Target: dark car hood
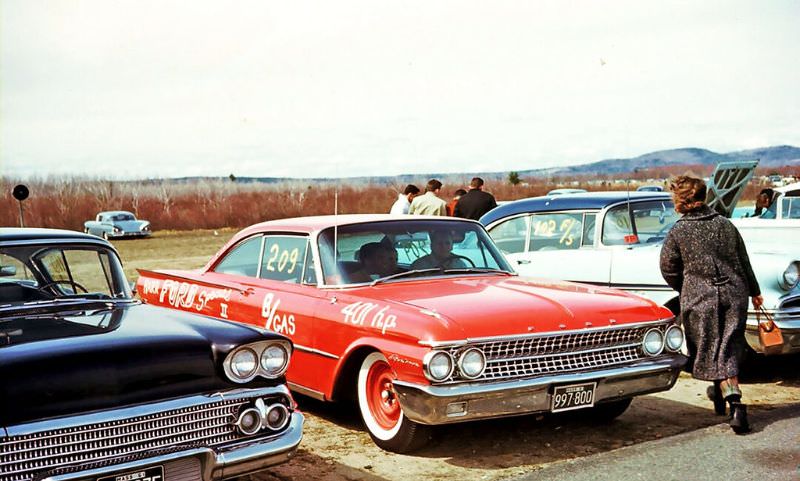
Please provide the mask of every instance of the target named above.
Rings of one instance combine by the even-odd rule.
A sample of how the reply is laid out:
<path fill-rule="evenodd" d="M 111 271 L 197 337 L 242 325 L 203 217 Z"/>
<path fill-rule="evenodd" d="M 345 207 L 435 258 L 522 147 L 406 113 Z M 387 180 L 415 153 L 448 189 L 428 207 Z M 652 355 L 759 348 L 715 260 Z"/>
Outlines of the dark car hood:
<path fill-rule="evenodd" d="M 0 317 L 0 427 L 34 420 L 220 390 L 238 386 L 226 380 L 220 366 L 226 354 L 235 346 L 268 338 L 285 338 L 250 326 L 222 321 L 137 303 L 128 303 L 100 309 L 95 304 L 85 311 L 71 307 L 66 311 Z"/>

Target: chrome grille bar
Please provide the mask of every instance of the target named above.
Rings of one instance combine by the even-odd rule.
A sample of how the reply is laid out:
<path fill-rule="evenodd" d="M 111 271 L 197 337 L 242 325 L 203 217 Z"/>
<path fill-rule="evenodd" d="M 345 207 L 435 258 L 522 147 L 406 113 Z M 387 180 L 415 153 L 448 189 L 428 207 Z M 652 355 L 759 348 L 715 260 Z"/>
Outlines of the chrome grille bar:
<path fill-rule="evenodd" d="M 58 427 L 51 429 L 39 429 L 48 425 L 47 421 L 32 424 L 36 429 L 21 427 L 16 435 L 14 429 L 9 429 L 10 436 L 0 439 L 0 481 L 27 481 L 42 473 L 67 466 L 92 462 L 113 462 L 118 458 L 176 446 L 218 446 L 245 438 L 237 432 L 234 423 L 242 406 L 269 393 L 268 403 L 279 402 L 283 399 L 273 387 L 255 390 L 240 390 L 230 395 L 196 396 L 182 400 L 175 400 L 91 415 L 84 415 L 56 420 Z M 139 415 L 129 417 L 123 416 L 133 412 Z"/>
<path fill-rule="evenodd" d="M 611 367 L 635 361 L 644 357 L 640 347 L 645 332 L 654 327 L 665 328 L 670 321 L 656 323 L 640 324 L 630 327 L 617 326 L 607 329 L 592 329 L 585 332 L 573 331 L 562 333 L 533 334 L 528 336 L 514 336 L 507 339 L 493 339 L 464 346 L 453 346 L 446 349 L 456 359 L 462 349 L 475 346 L 484 352 L 487 364 L 484 372 L 476 381 L 486 381 L 543 375 L 547 374 L 588 370 Z"/>

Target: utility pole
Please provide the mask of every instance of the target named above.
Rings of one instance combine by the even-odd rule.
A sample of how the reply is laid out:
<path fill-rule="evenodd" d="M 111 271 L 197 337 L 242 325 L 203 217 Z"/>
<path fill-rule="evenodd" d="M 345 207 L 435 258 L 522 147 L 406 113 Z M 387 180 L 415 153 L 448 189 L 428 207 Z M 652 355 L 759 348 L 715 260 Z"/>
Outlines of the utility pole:
<path fill-rule="evenodd" d="M 19 209 L 20 223 L 20 227 L 24 227 L 24 216 L 22 202 L 29 197 L 29 189 L 24 185 L 20 184 L 15 186 L 12 191 L 13 197 L 19 201 Z"/>

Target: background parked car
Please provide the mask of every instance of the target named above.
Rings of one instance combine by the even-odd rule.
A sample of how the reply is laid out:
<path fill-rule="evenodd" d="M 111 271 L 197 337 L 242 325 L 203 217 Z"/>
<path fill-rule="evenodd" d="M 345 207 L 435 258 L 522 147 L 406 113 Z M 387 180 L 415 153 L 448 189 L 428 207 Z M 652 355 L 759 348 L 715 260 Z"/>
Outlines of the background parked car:
<path fill-rule="evenodd" d="M 86 221 L 84 224 L 84 232 L 90 234 L 107 239 L 114 238 L 137 237 L 145 237 L 151 235 L 150 222 L 145 220 L 137 220 L 133 213 L 125 211 L 109 211 L 105 212 L 101 212 L 97 215 L 95 220 Z"/>
<path fill-rule="evenodd" d="M 292 390 L 323 400 L 356 399 L 362 418 L 374 442 L 384 449 L 402 452 L 421 446 L 428 438 L 428 426 L 527 413 L 587 409 L 594 420 L 611 419 L 625 411 L 634 396 L 671 389 L 686 358 L 677 353 L 683 339 L 670 311 L 648 300 L 606 289 L 560 282 L 538 282 L 517 277 L 481 225 L 471 220 L 444 217 L 349 216 L 341 215 L 278 220 L 255 225 L 240 232 L 199 271 L 140 271 L 137 289 L 145 302 L 276 329 L 292 339 L 297 349 L 287 376 Z M 214 297 L 202 306 L 181 301 L 182 293 L 211 288 L 230 293 L 226 298 Z"/>
<path fill-rule="evenodd" d="M 528 276 L 561 279 L 617 288 L 645 296 L 669 308 L 675 313 L 679 312 L 678 293 L 672 290 L 662 278 L 659 267 L 660 251 L 666 234 L 679 217 L 669 194 L 650 192 L 597 192 L 553 197 L 536 197 L 508 203 L 489 212 L 481 219 L 492 237 L 518 272 Z M 800 293 L 798 287 L 798 275 L 800 271 L 800 256 L 787 250 L 787 246 L 747 241 L 747 236 L 743 236 L 764 298 L 764 306 L 784 332 L 785 343 L 783 353 L 800 352 Z M 750 311 L 746 334 L 749 345 L 758 352 L 764 351 L 757 336 L 757 316 L 755 311 Z"/>
<path fill-rule="evenodd" d="M 0 460 L 0 481 L 30 481 L 36 479 L 83 480 L 219 480 L 248 474 L 287 460 L 301 441 L 304 417 L 295 407 L 284 377 L 293 345 L 286 337 L 257 328 L 145 305 L 133 299 L 116 252 L 107 241 L 78 232 L 38 229 L 0 229 Z M 182 303 L 203 303 L 216 289 L 183 294 Z"/>

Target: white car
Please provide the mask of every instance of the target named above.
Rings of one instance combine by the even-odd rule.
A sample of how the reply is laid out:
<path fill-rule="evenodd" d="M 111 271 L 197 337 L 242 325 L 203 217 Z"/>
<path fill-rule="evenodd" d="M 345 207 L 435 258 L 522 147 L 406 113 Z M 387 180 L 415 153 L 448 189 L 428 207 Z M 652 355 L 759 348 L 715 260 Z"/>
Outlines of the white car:
<path fill-rule="evenodd" d="M 553 278 L 618 288 L 647 297 L 669 308 L 675 313 L 679 312 L 678 294 L 669 287 L 661 276 L 659 265 L 660 251 L 666 234 L 679 217 L 668 193 L 650 192 L 596 192 L 524 199 L 499 206 L 482 217 L 481 221 L 516 270 L 522 275 Z M 800 289 L 797 284 L 800 273 L 800 255 L 771 247 L 766 243 L 750 243 L 746 241 L 751 262 L 759 282 L 767 311 L 773 314 L 775 321 L 783 331 L 785 344 L 782 353 L 800 352 Z M 751 310 L 748 317 L 746 336 L 750 346 L 757 352 L 764 352 L 758 338 L 756 312 Z M 734 205 L 739 196 L 727 195 Z"/>
<path fill-rule="evenodd" d="M 800 251 L 800 182 L 774 188 L 775 196 L 772 205 L 759 216 L 736 218 L 730 219 L 737 227 L 748 244 L 755 243 L 765 243 L 780 250 L 791 250 Z"/>

